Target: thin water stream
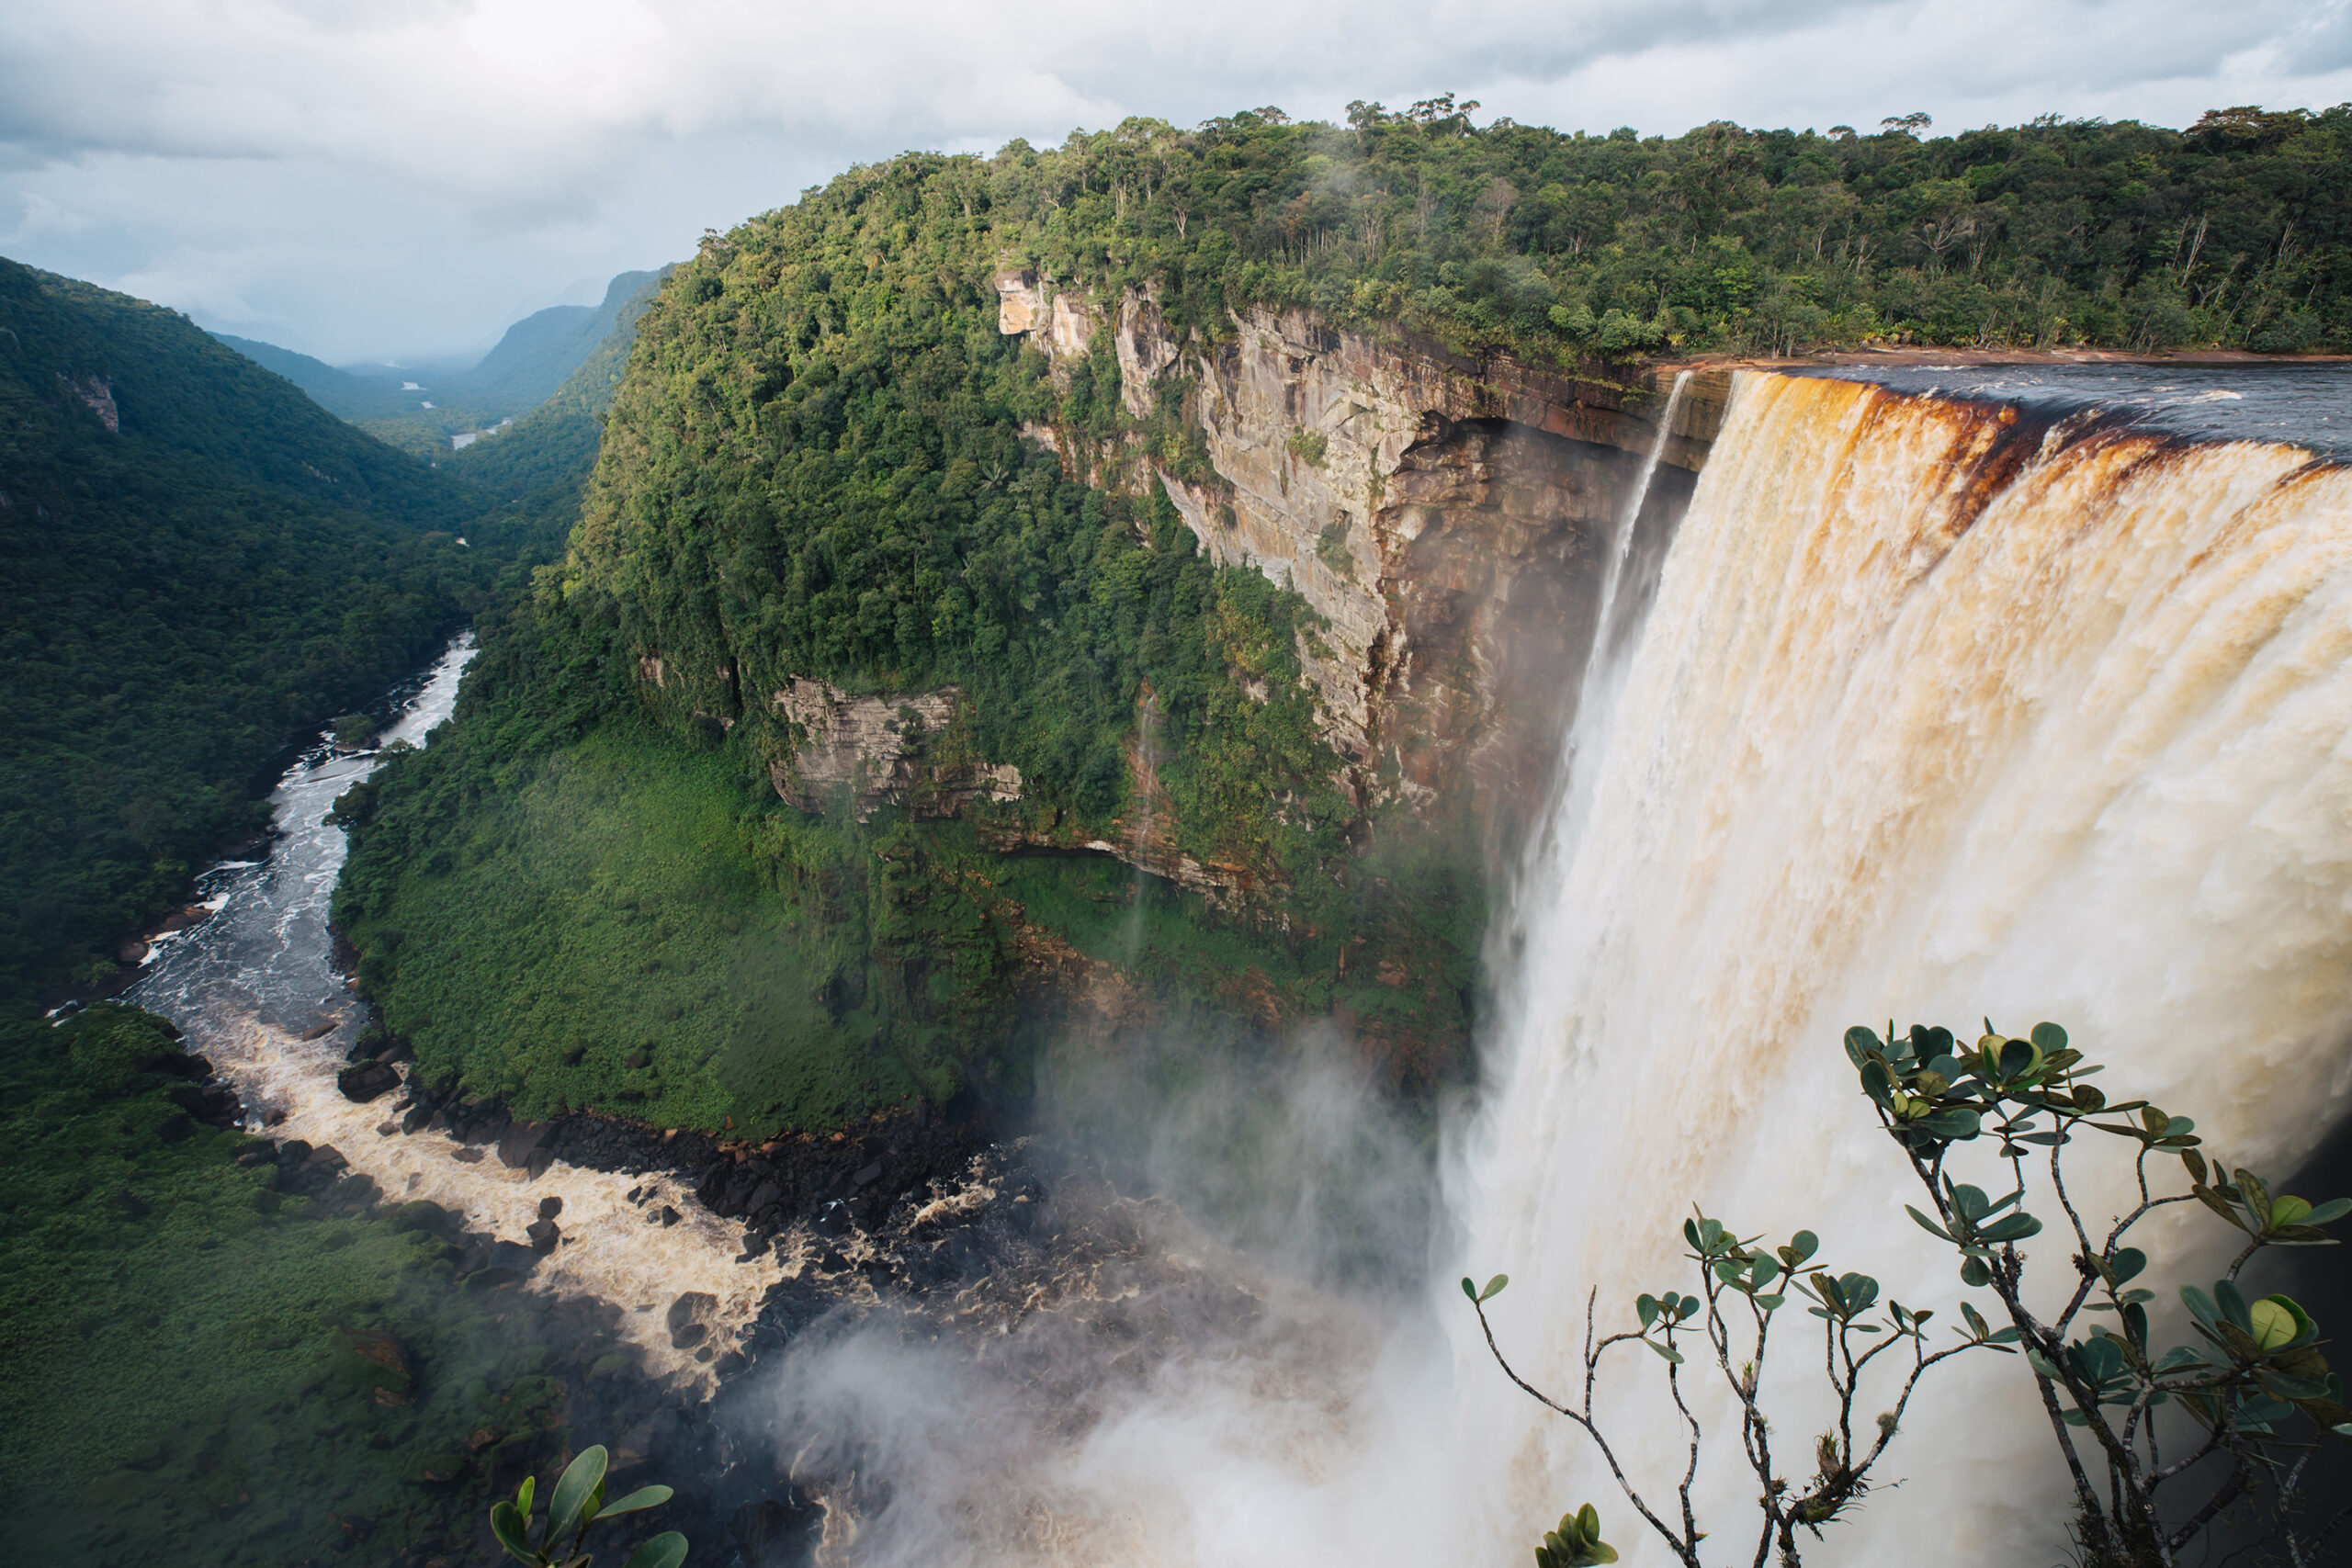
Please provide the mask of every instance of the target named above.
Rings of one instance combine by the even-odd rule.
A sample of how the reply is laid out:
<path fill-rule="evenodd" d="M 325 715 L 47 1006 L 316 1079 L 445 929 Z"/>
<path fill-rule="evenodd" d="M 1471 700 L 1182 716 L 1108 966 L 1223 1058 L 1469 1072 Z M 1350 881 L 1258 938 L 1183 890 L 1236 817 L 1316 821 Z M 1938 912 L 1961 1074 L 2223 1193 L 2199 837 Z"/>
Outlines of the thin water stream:
<path fill-rule="evenodd" d="M 435 1128 L 403 1134 L 392 1093 L 358 1104 L 339 1092 L 336 1075 L 365 1025 L 368 1010 L 334 965 L 329 904 L 346 852 L 344 830 L 326 820 L 335 798 L 379 766 L 380 753 L 348 754 L 322 740 L 293 762 L 274 795 L 276 842 L 265 859 L 222 863 L 202 875 L 198 893 L 212 918 L 160 941 L 127 999 L 169 1019 L 238 1090 L 254 1132 L 335 1150 L 352 1173 L 372 1179 L 390 1202 L 424 1199 L 460 1214 L 470 1230 L 526 1248 L 545 1199 L 560 1197 L 559 1240 L 527 1277 L 533 1290 L 597 1297 L 624 1309 L 625 1332 L 643 1349 L 647 1370 L 707 1384 L 711 1361 L 736 1347 L 783 1268 L 774 1251 L 738 1263 L 745 1248 L 742 1223 L 714 1217 L 694 1201 L 688 1183 L 664 1172 L 597 1171 L 556 1161 L 538 1175 L 504 1165 L 495 1148 L 472 1147 Z M 454 641 L 387 725 L 382 742 L 424 745 L 451 712 L 473 645 L 469 633 Z M 703 1314 L 707 1333 L 686 1347 L 674 1344 L 664 1309 L 687 1292 L 707 1293 L 717 1303 Z"/>

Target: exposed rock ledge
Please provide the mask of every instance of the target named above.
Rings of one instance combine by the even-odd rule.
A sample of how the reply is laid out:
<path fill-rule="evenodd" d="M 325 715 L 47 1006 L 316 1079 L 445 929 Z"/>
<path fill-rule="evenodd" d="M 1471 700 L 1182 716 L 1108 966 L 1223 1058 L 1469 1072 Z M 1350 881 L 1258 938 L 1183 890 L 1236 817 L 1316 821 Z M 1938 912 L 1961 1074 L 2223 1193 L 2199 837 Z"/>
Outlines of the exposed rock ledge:
<path fill-rule="evenodd" d="M 956 724 L 961 694 L 956 687 L 890 697 L 852 694 L 821 682 L 797 677 L 772 695 L 775 711 L 791 726 L 797 742 L 789 759 L 773 764 L 770 776 L 780 796 L 809 811 L 822 810 L 836 795 L 847 791 L 860 821 L 882 803 L 905 807 L 917 817 L 948 818 L 976 798 L 1014 802 L 1022 796 L 1019 769 L 971 757 Z"/>

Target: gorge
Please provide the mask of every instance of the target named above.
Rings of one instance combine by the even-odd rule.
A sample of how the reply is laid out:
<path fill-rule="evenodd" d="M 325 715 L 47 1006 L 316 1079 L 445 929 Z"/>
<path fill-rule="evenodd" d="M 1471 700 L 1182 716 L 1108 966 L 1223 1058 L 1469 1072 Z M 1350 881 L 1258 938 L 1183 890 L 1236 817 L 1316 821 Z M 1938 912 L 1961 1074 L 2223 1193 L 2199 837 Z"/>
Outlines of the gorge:
<path fill-rule="evenodd" d="M 206 1064 L 174 1083 L 140 1015 L 104 1003 L 27 1022 L 7 1102 L 49 1150 L 96 1149 L 19 1213 L 78 1216 L 70 1287 L 112 1302 L 175 1269 L 153 1313 L 40 1311 L 19 1461 L 84 1474 L 41 1529 L 62 1561 L 362 1562 L 446 1568 L 489 1551 L 481 1510 L 593 1440 L 681 1491 L 666 1516 L 710 1562 L 1500 1561 L 1587 1499 L 1629 1561 L 1655 1552 L 1584 1440 L 1503 1380 L 1453 1282 L 1508 1271 L 1491 1319 L 1532 1381 L 1572 1384 L 1591 1293 L 1605 1333 L 1676 1269 L 1691 1204 L 1747 1233 L 1817 1229 L 1826 1258 L 1951 1321 L 1970 1288 L 1904 1214 L 1886 1140 L 1836 1042 L 1850 1023 L 2064 1024 L 2128 1094 L 2192 1115 L 2213 1155 L 2290 1180 L 2345 1122 L 2352 501 L 2341 362 L 2256 363 L 2335 331 L 2333 276 L 2219 225 L 2246 257 L 2154 340 L 2150 298 L 2201 276 L 2143 221 L 2133 283 L 1987 228 L 1984 265 L 1869 269 L 1871 208 L 1837 241 L 1782 232 L 1792 208 L 1946 160 L 1989 206 L 2064 157 L 2086 178 L 2147 128 L 2047 126 L 1938 141 L 1698 132 L 1674 157 L 1644 142 L 1376 116 L 1342 130 L 1247 115 L 1185 133 L 1141 121 L 1046 152 L 894 158 L 703 241 L 550 403 L 437 476 L 354 447 L 419 497 L 401 645 L 284 710 L 275 836 L 207 872 L 153 952 L 55 960 L 170 1021 Z M 1921 1393 L 1868 1506 L 1816 1549 L 1822 1562 L 1978 1562 L 2064 1553 L 2070 1505 L 2024 1363 L 1986 1354 Z M 95 349 L 25 395 L 95 451 L 152 416 L 134 376 L 101 429 Z M 1601 1402 L 1645 1486 L 1669 1488 L 1683 1451 L 1640 1367 Z M 396 746 L 309 732 L 466 621 L 430 676 L 368 709 Z M 2226 1263 L 2196 1210 L 2155 1228 L 2165 1291 Z M 2147 143 L 2199 191 L 2255 155 L 2204 130 Z M 1822 1413 L 1785 1368 L 1772 1376 L 1794 1469 Z M 1693 1492 L 1709 1518 L 1737 1513 L 1754 1484 L 1714 1458 Z M 139 844 L 147 821 L 83 785 L 74 808 Z M 2086 1150 L 2078 1194 L 2112 1210 L 2127 1175 Z M 2343 1282 L 2323 1265 L 2292 1281 L 2327 1321 Z M 1762 164 L 1752 219 L 1703 219 Z M 250 832 L 234 787 L 181 791 Z M 200 1376 L 147 1347 L 208 1346 Z"/>

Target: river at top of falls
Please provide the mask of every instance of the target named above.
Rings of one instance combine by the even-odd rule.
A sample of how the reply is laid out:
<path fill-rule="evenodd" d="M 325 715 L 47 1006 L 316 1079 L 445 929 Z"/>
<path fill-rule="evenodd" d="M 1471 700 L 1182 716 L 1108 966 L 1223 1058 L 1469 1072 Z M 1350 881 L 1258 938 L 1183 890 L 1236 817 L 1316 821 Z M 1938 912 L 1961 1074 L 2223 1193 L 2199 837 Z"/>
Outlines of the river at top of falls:
<path fill-rule="evenodd" d="M 2352 366 L 2289 364 L 2124 364 L 1921 365 L 1843 367 L 1808 373 L 1871 383 L 1904 394 L 1984 400 L 2048 412 L 2103 412 L 2138 428 L 2202 442 L 2254 440 L 2293 446 L 2324 456 L 2352 457 Z"/>
<path fill-rule="evenodd" d="M 774 1253 L 741 1263 L 742 1225 L 710 1214 L 693 1201 L 689 1183 L 667 1175 L 583 1169 L 559 1161 L 537 1178 L 436 1131 L 401 1134 L 391 1095 L 356 1104 L 339 1092 L 335 1076 L 365 1024 L 367 1010 L 334 965 L 328 908 L 347 847 L 343 829 L 326 820 L 335 798 L 379 766 L 378 754 L 346 754 L 321 741 L 287 770 L 272 797 L 276 840 L 266 858 L 215 866 L 198 880 L 198 899 L 216 911 L 210 919 L 163 941 L 127 999 L 169 1019 L 236 1089 L 257 1133 L 336 1150 L 353 1172 L 372 1179 L 390 1202 L 424 1199 L 462 1215 L 469 1230 L 523 1247 L 544 1198 L 560 1197 L 560 1244 L 529 1275 L 532 1289 L 597 1297 L 623 1308 L 622 1328 L 644 1351 L 646 1367 L 707 1384 L 708 1361 L 736 1346 L 782 1269 Z M 454 642 L 422 682 L 390 698 L 400 711 L 380 739 L 419 745 L 451 714 L 473 642 L 469 633 Z M 673 1342 L 663 1309 L 688 1292 L 715 1298 L 698 1359 Z M 659 1222 L 665 1205 L 684 1217 L 667 1227 Z"/>

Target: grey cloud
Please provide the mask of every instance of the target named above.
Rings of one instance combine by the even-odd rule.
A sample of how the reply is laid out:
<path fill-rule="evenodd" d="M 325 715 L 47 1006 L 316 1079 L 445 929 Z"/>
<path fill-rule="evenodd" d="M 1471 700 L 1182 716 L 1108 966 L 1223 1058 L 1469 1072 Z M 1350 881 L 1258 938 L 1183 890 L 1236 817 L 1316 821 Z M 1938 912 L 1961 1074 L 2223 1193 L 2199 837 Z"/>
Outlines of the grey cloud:
<path fill-rule="evenodd" d="M 2352 99 L 2352 33 L 2342 0 L 2316 9 L 2273 0 L 2213 7 L 2198 0 L 1498 0 L 1306 5 L 1239 0 L 1145 8 L 1042 0 L 1016 11 L 914 0 L 889 9 L 717 0 L 412 0 L 359 7 L 334 0 L 17 0 L 0 11 L 0 233 L 10 254 L 159 297 L 327 355 L 479 345 L 493 338 L 519 298 L 549 301 L 569 280 L 686 254 L 699 231 L 776 206 L 842 166 L 912 146 L 982 150 L 1142 114 L 1183 124 L 1259 103 L 1329 118 L 1358 96 L 1400 105 L 1450 88 L 1526 122 L 1673 132 L 1718 117 L 1756 124 L 1858 123 L 1924 107 L 1946 129 L 2053 111 L 2180 122 L 2216 104 Z"/>

